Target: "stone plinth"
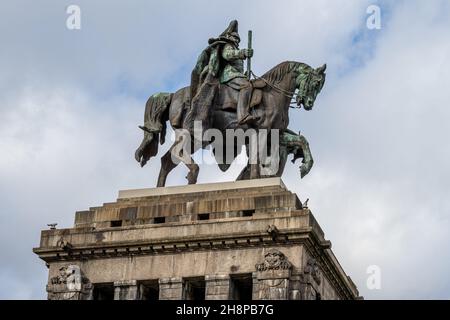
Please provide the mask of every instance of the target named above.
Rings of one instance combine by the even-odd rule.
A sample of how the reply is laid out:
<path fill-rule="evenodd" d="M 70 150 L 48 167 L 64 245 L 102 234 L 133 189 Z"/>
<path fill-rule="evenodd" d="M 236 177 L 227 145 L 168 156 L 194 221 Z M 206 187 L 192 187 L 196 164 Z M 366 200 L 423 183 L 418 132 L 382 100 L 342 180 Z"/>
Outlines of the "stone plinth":
<path fill-rule="evenodd" d="M 41 234 L 40 246 L 33 251 L 49 265 L 48 299 L 64 299 L 68 297 L 79 299 L 312 299 L 358 299 L 358 291 L 339 264 L 331 249 L 331 243 L 324 238 L 324 234 L 309 209 L 304 207 L 296 195 L 288 190 L 279 178 L 161 188 L 119 191 L 118 201 L 75 213 L 75 227 L 68 229 L 44 230 Z M 69 285 L 66 276 L 60 274 L 66 270 L 78 270 L 80 285 L 71 287 L 72 291 L 64 289 Z"/>

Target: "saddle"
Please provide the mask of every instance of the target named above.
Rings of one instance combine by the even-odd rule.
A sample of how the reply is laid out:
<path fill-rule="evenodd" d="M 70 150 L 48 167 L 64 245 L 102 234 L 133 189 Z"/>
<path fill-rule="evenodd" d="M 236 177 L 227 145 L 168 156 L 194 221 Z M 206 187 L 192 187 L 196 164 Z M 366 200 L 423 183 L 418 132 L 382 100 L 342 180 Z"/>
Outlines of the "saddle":
<path fill-rule="evenodd" d="M 253 90 L 250 102 L 250 108 L 252 108 L 260 104 L 262 99 L 262 90 L 266 85 L 266 83 L 261 79 L 255 79 L 251 81 L 253 89 Z"/>
<path fill-rule="evenodd" d="M 228 84 L 220 84 L 217 96 L 216 95 L 215 105 L 221 107 L 219 108 L 223 110 L 236 111 L 239 95 L 239 93 L 242 87 L 226 83 Z M 264 81 L 260 79 L 251 80 L 252 88 L 252 92 L 250 102 L 250 109 L 260 104 L 262 99 L 262 89 L 267 85 Z"/>

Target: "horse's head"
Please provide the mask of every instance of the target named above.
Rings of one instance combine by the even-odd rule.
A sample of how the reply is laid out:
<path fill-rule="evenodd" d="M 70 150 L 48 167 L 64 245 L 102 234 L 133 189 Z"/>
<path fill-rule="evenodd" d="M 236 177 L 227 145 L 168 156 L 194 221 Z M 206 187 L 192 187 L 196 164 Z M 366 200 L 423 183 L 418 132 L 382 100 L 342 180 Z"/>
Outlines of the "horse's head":
<path fill-rule="evenodd" d="M 325 80 L 325 76 L 326 64 L 316 69 L 312 68 L 307 65 L 302 64 L 298 67 L 299 69 L 298 75 L 296 78 L 296 87 L 298 91 L 296 102 L 299 107 L 303 105 L 305 110 L 310 110 L 313 108 L 315 100 L 318 94 L 321 90 L 324 84 Z"/>

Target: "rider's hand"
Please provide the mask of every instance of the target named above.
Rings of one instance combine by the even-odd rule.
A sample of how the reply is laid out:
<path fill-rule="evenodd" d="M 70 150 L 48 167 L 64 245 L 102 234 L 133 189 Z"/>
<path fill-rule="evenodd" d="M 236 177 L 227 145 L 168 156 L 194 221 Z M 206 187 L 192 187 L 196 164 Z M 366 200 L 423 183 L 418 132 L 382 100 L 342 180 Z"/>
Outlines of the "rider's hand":
<path fill-rule="evenodd" d="M 243 53 L 246 58 L 251 58 L 253 55 L 253 49 L 242 49 Z"/>

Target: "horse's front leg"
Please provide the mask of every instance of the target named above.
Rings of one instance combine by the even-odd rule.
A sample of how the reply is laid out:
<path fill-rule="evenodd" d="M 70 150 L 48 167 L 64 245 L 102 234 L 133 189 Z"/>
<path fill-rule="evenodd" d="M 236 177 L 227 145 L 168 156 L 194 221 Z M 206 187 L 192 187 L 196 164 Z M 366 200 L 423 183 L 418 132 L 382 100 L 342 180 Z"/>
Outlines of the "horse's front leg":
<path fill-rule="evenodd" d="M 247 165 L 245 169 L 243 170 L 239 176 L 242 179 L 254 179 L 258 178 L 258 165 L 259 167 L 258 158 L 258 141 L 257 136 L 255 131 L 255 134 L 251 134 L 249 138 L 249 140 L 246 144 L 246 151 L 248 159 Z"/>
<path fill-rule="evenodd" d="M 176 167 L 178 163 L 174 163 L 172 159 L 171 150 L 171 149 L 162 157 L 161 158 L 161 167 L 158 179 L 157 186 L 158 187 L 164 187 L 166 182 L 166 179 L 169 173 Z"/>
<path fill-rule="evenodd" d="M 312 167 L 314 162 L 312 156 L 309 146 L 309 144 L 305 137 L 301 134 L 299 137 L 299 142 L 303 151 L 303 155 L 302 165 L 300 166 L 300 170 L 301 178 L 302 178 L 307 175 L 310 171 Z"/>
<path fill-rule="evenodd" d="M 280 144 L 279 149 L 279 163 L 278 170 L 275 176 L 277 177 L 281 177 L 284 171 L 285 166 L 288 158 L 288 153 L 287 146 L 281 146 Z"/>
<path fill-rule="evenodd" d="M 197 165 L 191 156 L 190 158 L 190 163 L 186 164 L 187 168 L 188 166 L 189 171 L 186 177 L 187 181 L 188 179 L 188 184 L 196 184 L 199 172 L 199 168 L 198 163 Z"/>

